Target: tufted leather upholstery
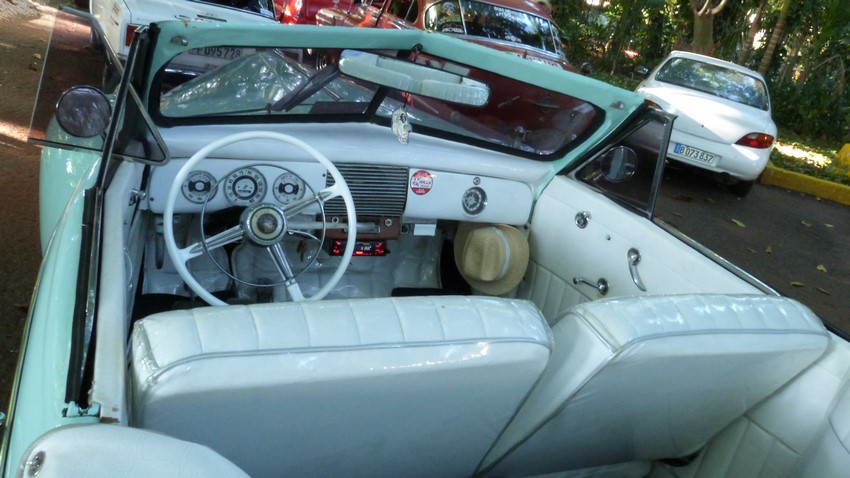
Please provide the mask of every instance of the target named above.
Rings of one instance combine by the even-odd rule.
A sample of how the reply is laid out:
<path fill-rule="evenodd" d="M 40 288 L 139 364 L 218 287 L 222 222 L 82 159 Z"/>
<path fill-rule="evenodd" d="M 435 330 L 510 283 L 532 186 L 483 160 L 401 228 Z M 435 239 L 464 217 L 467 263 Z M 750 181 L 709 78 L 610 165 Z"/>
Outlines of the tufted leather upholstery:
<path fill-rule="evenodd" d="M 209 446 L 254 477 L 275 476 L 470 476 L 546 366 L 550 352 L 551 330 L 532 302 L 482 297 L 413 297 L 271 304 L 172 311 L 148 317 L 137 323 L 133 331 L 131 372 L 134 425 Z"/>
<path fill-rule="evenodd" d="M 683 457 L 700 449 L 716 433 L 795 376 L 824 352 L 829 337 L 818 318 L 804 306 L 790 299 L 760 296 L 685 295 L 681 296 L 646 296 L 595 301 L 572 307 L 553 327 L 555 346 L 550 363 L 534 390 L 484 461 L 481 468 L 490 476 L 524 476 L 643 460 Z"/>
<path fill-rule="evenodd" d="M 763 476 L 798 478 L 846 477 L 850 466 L 850 343 L 833 336 L 825 353 L 819 360 L 774 394 L 731 424 L 713 439 L 694 461 L 687 466 L 674 467 L 656 462 L 650 476 L 654 478 L 672 478 L 752 477 Z"/>

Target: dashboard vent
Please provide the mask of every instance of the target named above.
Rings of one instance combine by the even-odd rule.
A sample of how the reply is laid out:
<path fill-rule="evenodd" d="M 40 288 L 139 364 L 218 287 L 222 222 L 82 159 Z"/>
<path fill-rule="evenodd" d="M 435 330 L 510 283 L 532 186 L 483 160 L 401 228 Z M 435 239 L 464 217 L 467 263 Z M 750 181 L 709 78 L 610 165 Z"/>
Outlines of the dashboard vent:
<path fill-rule="evenodd" d="M 402 216 L 406 203 L 408 179 L 408 169 L 403 167 L 382 166 L 347 163 L 335 163 L 348 185 L 354 199 L 355 209 L 358 216 Z M 345 208 L 343 200 L 338 197 L 327 202 L 325 208 L 327 215 L 345 216 Z M 327 186 L 334 184 L 333 178 L 328 173 L 327 178 Z"/>

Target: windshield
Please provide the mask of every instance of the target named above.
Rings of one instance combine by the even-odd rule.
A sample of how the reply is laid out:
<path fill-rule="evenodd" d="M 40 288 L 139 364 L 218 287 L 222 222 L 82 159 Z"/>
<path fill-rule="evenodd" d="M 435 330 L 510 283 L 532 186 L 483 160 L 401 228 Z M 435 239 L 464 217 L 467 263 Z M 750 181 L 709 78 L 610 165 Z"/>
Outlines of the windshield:
<path fill-rule="evenodd" d="M 577 98 L 421 53 L 381 51 L 380 55 L 407 63 L 423 72 L 441 70 L 489 88 L 489 98 L 484 105 L 465 104 L 381 86 L 345 74 L 338 69 L 340 55 L 352 57 L 353 50 L 298 48 L 258 48 L 221 46 L 186 51 L 171 60 L 159 74 L 158 121 L 175 124 L 246 122 L 370 122 L 390 126 L 395 114 L 403 110 L 415 132 L 439 136 L 450 135 L 464 141 L 486 147 L 515 150 L 538 156 L 550 155 L 569 147 L 595 130 L 603 118 L 602 110 Z"/>
<path fill-rule="evenodd" d="M 661 67 L 656 76 L 656 80 L 692 89 L 763 110 L 769 110 L 769 100 L 766 86 L 759 78 L 736 70 L 687 58 L 673 58 Z"/>
<path fill-rule="evenodd" d="M 472 0 L 448 0 L 431 5 L 425 12 L 424 21 L 426 30 L 474 36 L 516 43 L 562 56 L 563 54 L 556 28 L 551 21 L 527 12 Z"/>

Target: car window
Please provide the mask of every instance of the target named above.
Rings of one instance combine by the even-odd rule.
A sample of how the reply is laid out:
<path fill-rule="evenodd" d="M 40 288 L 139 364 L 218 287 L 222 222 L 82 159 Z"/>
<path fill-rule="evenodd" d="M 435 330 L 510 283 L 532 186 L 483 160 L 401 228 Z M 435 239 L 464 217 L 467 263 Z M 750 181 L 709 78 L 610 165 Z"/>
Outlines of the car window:
<path fill-rule="evenodd" d="M 672 58 L 660 68 L 655 77 L 659 81 L 700 91 L 742 104 L 765 110 L 769 110 L 769 101 L 766 85 L 757 77 L 732 69 L 687 58 Z"/>
<path fill-rule="evenodd" d="M 473 0 L 449 0 L 429 6 L 425 13 L 424 22 L 426 30 L 468 35 L 516 43 L 561 55 L 562 51 L 556 28 L 551 21 L 531 13 Z"/>
<path fill-rule="evenodd" d="M 647 109 L 622 136 L 597 154 L 576 172 L 576 178 L 603 191 L 607 195 L 628 207 L 652 218 L 661 182 L 666 150 L 673 121 L 671 117 L 655 109 Z"/>
<path fill-rule="evenodd" d="M 416 0 L 393 0 L 387 8 L 388 13 L 398 18 L 411 23 L 415 22 L 418 14 L 419 8 Z"/>

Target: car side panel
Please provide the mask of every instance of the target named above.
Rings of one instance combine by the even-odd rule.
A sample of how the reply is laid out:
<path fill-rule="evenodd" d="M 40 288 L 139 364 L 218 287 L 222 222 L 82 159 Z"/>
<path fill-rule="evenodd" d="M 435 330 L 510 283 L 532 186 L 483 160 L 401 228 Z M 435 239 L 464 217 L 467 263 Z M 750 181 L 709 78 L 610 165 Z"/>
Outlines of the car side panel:
<path fill-rule="evenodd" d="M 64 400 L 69 361 L 72 327 L 72 317 L 79 294 L 75 287 L 79 265 L 82 230 L 81 226 L 84 206 L 83 188 L 78 188 L 61 218 L 46 251 L 34 292 L 32 303 L 25 330 L 16 379 L 16 385 L 12 393 L 9 422 L 8 460 L 3 471 L 6 476 L 15 476 L 19 458 L 34 440 L 48 430 L 64 424 L 96 422 L 96 417 L 66 418 L 64 411 L 67 405 Z"/>
<path fill-rule="evenodd" d="M 530 247 L 531 259 L 528 272 L 520 290 L 520 296 L 534 301 L 550 321 L 562 310 L 575 304 L 604 297 L 712 292 L 735 294 L 758 294 L 763 293 L 659 227 L 648 219 L 630 212 L 603 195 L 568 177 L 558 175 L 544 191 L 536 205 L 531 222 Z M 630 272 L 628 256 L 630 248 L 639 251 L 641 258 L 636 267 L 638 277 L 645 287 L 645 292 L 637 286 Z M 595 285 L 602 278 L 608 285 L 608 292 L 604 296 L 591 285 L 573 281 L 581 278 Z M 574 218 L 581 213 L 586 213 L 589 218 L 585 228 L 578 227 Z"/>

